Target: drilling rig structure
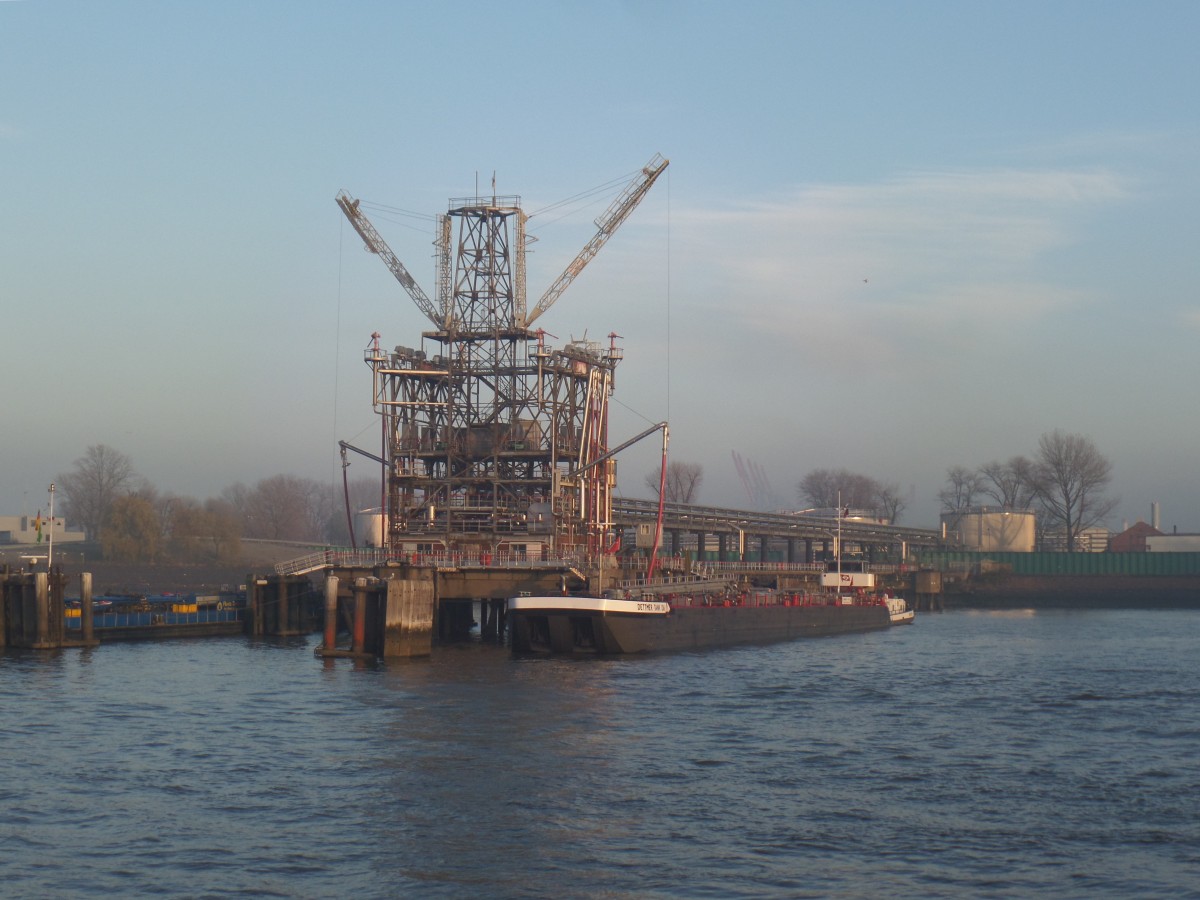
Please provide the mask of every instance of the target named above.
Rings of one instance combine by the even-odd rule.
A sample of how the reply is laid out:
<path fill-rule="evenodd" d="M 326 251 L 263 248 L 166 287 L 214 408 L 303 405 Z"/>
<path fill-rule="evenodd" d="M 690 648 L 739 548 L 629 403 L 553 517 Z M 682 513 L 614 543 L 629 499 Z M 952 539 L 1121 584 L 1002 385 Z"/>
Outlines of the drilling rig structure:
<path fill-rule="evenodd" d="M 346 192 L 340 192 L 335 200 L 370 252 L 379 255 L 435 329 L 422 333 L 420 349 L 401 346 L 385 351 L 376 333 L 364 356 L 372 372 L 373 410 L 381 417 L 385 492 L 381 544 L 391 553 L 496 553 L 536 560 L 575 554 L 595 559 L 610 540 L 615 461 L 608 453 L 608 401 L 614 389 L 614 372 L 623 355 L 612 333 L 607 344 L 583 339 L 555 349 L 546 342 L 547 332 L 530 327 L 561 295 L 638 205 L 669 163 L 656 154 L 595 222 L 597 232 L 533 306 L 526 310 L 526 216 L 516 195 L 451 199 L 447 214 L 437 217 L 435 297 L 430 299 Z"/>

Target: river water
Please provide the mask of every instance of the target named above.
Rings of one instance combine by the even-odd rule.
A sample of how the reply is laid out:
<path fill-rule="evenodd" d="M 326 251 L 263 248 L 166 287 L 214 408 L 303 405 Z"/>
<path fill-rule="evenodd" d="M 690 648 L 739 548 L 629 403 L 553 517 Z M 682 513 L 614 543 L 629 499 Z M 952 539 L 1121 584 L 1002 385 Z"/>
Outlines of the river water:
<path fill-rule="evenodd" d="M 923 614 L 914 626 L 866 634 L 653 658 L 522 660 L 479 642 L 438 649 L 431 660 L 374 666 L 314 658 L 315 638 L 253 643 L 241 638 L 102 646 L 94 650 L 0 655 L 0 890 L 4 897 L 745 897 L 1174 897 L 1200 894 L 1200 611 L 1059 611 Z"/>

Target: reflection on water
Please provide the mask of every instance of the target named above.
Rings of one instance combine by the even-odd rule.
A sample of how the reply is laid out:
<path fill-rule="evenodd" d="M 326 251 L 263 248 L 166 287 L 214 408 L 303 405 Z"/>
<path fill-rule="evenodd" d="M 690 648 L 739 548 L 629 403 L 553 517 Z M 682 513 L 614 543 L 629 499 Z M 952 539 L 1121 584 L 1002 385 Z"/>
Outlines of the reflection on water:
<path fill-rule="evenodd" d="M 1200 780 L 1200 678 L 1192 661 L 1200 619 L 1188 611 L 923 615 L 914 627 L 778 645 L 639 659 L 514 659 L 502 649 L 477 643 L 440 648 L 432 659 L 383 665 L 314 658 L 314 638 L 251 643 L 241 639 L 113 645 L 92 650 L 0 655 L 0 805 L 0 870 L 6 897 L 103 896 L 156 893 L 178 896 L 715 896 L 1138 896 L 1184 894 L 1200 882 L 1196 798 Z"/>

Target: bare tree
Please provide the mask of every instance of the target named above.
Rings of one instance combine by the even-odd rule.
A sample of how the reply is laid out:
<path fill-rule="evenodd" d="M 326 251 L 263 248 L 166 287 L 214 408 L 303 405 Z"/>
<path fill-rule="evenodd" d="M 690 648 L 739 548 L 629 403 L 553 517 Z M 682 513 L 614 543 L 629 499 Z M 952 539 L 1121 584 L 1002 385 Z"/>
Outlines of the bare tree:
<path fill-rule="evenodd" d="M 291 541 L 316 541 L 321 540 L 323 507 L 328 508 L 328 493 L 315 481 L 288 475 L 277 475 L 260 481 L 251 489 L 239 483 L 225 489 L 221 498 L 236 510 L 242 522 L 242 534 L 248 538 Z"/>
<path fill-rule="evenodd" d="M 222 564 L 229 564 L 239 562 L 241 557 L 241 522 L 232 506 L 220 499 L 208 499 L 204 505 L 205 522 L 206 526 L 203 543 L 208 544 L 211 561 Z"/>
<path fill-rule="evenodd" d="M 161 543 L 161 531 L 159 519 L 152 502 L 142 497 L 131 495 L 125 495 L 114 500 L 99 537 L 105 558 L 121 562 L 142 563 L 153 563 L 159 560 Z"/>
<path fill-rule="evenodd" d="M 845 470 L 816 469 L 808 473 L 797 485 L 797 493 L 800 500 L 816 507 L 836 507 L 840 499 L 842 506 L 863 509 L 874 509 L 881 505 L 880 501 L 883 488 L 874 478 Z"/>
<path fill-rule="evenodd" d="M 189 562 L 233 564 L 240 560 L 240 519 L 233 507 L 225 501 L 212 498 L 202 504 L 190 497 L 167 495 L 153 501 L 160 527 L 161 554 L 164 559 L 174 562 Z"/>
<path fill-rule="evenodd" d="M 995 461 L 984 466 L 978 471 L 981 477 L 979 487 L 982 492 L 996 501 L 1005 509 L 1015 510 L 1026 509 L 1032 504 L 1036 486 L 1036 468 L 1034 463 L 1025 456 L 1017 455 L 1004 462 Z"/>
<path fill-rule="evenodd" d="M 703 467 L 699 464 L 673 461 L 668 464 L 665 479 L 665 501 L 675 503 L 693 503 L 697 500 L 703 477 Z M 645 485 L 654 497 L 658 496 L 662 471 L 658 470 L 647 473 L 645 477 Z"/>
<path fill-rule="evenodd" d="M 879 485 L 876 503 L 876 508 L 889 523 L 896 524 L 908 504 L 901 494 L 898 485 L 893 483 Z"/>
<path fill-rule="evenodd" d="M 1064 533 L 1068 550 L 1075 549 L 1078 536 L 1083 530 L 1101 522 L 1116 506 L 1116 500 L 1105 498 L 1103 492 L 1111 480 L 1111 464 L 1098 450 L 1090 439 L 1081 435 L 1065 434 L 1057 430 L 1041 436 L 1036 461 L 1036 496 L 1043 512 L 1043 528 L 1061 528 Z"/>
<path fill-rule="evenodd" d="M 964 512 L 975 504 L 975 500 L 983 491 L 983 478 L 978 471 L 959 466 L 954 466 L 947 470 L 946 486 L 937 494 L 944 513 L 958 514 Z"/>
<path fill-rule="evenodd" d="M 344 491 L 341 485 L 334 490 L 334 499 L 327 528 L 327 538 L 330 543 L 345 545 L 350 543 L 350 527 L 347 520 L 346 496 L 348 492 L 351 517 L 358 512 L 370 509 L 379 509 L 382 504 L 380 478 L 367 476 L 349 480 Z M 356 534 L 356 541 L 364 537 Z M 357 532 L 358 527 L 357 522 L 354 526 Z"/>
<path fill-rule="evenodd" d="M 132 462 L 128 456 L 104 444 L 88 446 L 83 456 L 75 461 L 73 471 L 57 476 L 58 486 L 64 497 L 65 515 L 83 528 L 89 539 L 98 539 L 112 512 L 114 502 L 128 490 L 134 478 Z"/>

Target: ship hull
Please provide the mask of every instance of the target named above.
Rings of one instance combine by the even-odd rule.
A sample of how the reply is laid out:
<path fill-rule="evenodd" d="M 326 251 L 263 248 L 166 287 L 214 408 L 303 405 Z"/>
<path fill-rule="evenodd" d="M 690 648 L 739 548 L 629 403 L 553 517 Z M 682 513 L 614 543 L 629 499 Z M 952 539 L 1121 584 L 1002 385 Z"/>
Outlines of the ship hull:
<path fill-rule="evenodd" d="M 670 606 L 665 603 L 638 603 L 626 601 L 624 606 L 588 598 L 519 598 L 510 602 L 509 623 L 513 650 L 520 653 L 632 654 L 686 651 L 746 644 L 759 644 L 888 628 L 891 623 L 886 607 L 879 605 Z"/>

